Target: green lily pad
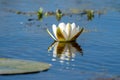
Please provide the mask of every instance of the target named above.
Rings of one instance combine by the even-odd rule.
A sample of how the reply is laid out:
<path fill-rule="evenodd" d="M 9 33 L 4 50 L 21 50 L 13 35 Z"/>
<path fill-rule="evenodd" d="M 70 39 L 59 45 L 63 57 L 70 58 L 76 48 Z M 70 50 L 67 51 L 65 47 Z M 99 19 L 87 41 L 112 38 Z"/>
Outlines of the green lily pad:
<path fill-rule="evenodd" d="M 2 75 L 7 74 L 5 75 L 12 74 L 23 74 L 27 73 L 25 74 L 29 73 L 33 73 L 47 70 L 49 69 L 51 65 L 47 63 L 39 62 L 32 61 L 26 60 L 12 59 L 4 58 L 0 58 L 0 74 Z"/>

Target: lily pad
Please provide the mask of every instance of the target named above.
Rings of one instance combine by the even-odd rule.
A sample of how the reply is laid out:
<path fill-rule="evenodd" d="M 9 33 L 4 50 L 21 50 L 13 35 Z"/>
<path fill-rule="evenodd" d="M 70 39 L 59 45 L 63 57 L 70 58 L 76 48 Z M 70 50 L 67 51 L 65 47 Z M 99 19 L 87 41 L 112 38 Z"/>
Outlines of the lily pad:
<path fill-rule="evenodd" d="M 26 60 L 12 59 L 4 58 L 0 58 L 0 73 L 1 75 L 5 75 L 6 73 L 6 75 L 11 74 L 23 74 L 32 73 L 48 70 L 49 69 L 51 65 L 47 63 L 39 62 L 32 61 Z"/>

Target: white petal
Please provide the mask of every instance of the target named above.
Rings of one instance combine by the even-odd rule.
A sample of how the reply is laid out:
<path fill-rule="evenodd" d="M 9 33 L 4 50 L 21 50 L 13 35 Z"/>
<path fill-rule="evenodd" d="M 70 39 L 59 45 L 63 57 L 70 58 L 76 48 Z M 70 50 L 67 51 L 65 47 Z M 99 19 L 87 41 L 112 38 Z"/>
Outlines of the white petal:
<path fill-rule="evenodd" d="M 66 38 L 68 38 L 66 33 L 64 29 L 63 31 L 63 34 L 66 40 L 68 39 Z"/>
<path fill-rule="evenodd" d="M 80 30 L 79 25 L 76 29 L 77 33 L 76 31 L 77 34 Z"/>
<path fill-rule="evenodd" d="M 79 25 L 76 29 L 76 33 L 71 40 L 76 40 L 79 35 L 83 32 L 84 28 L 79 29 Z M 80 32 L 77 32 L 78 31 Z"/>
<path fill-rule="evenodd" d="M 76 35 L 79 31 L 79 26 L 75 28 L 75 33 Z"/>
<path fill-rule="evenodd" d="M 77 27 L 75 27 L 72 32 L 71 38 L 69 39 L 71 39 L 77 34 L 81 31 L 80 30 L 79 26 Z"/>
<path fill-rule="evenodd" d="M 57 28 L 55 24 L 53 24 L 52 27 L 53 32 L 57 40 L 57 35 L 56 34 Z"/>
<path fill-rule="evenodd" d="M 65 30 L 65 23 L 61 22 L 63 23 L 61 23 L 57 26 L 60 27 L 62 31 Z"/>
<path fill-rule="evenodd" d="M 76 29 L 75 27 L 72 31 L 70 38 L 71 40 L 73 37 L 76 33 Z"/>
<path fill-rule="evenodd" d="M 56 42 L 56 39 L 47 28 L 48 35 L 49 34 Z"/>
<path fill-rule="evenodd" d="M 61 32 L 62 30 L 63 35 L 67 41 L 67 35 L 65 31 L 66 27 L 65 29 L 65 23 L 61 22 L 63 23 L 61 23 L 57 26 L 60 27 Z"/>
<path fill-rule="evenodd" d="M 71 31 L 70 40 L 73 36 L 74 35 L 76 34 L 76 27 L 75 23 L 72 23 L 71 26 L 72 30 L 71 28 Z"/>
<path fill-rule="evenodd" d="M 76 27 L 75 23 L 73 23 L 71 24 L 72 30 Z"/>
<path fill-rule="evenodd" d="M 69 23 L 67 23 L 66 27 L 66 31 L 65 29 L 67 36 L 68 40 L 69 39 L 71 34 L 71 24 Z"/>

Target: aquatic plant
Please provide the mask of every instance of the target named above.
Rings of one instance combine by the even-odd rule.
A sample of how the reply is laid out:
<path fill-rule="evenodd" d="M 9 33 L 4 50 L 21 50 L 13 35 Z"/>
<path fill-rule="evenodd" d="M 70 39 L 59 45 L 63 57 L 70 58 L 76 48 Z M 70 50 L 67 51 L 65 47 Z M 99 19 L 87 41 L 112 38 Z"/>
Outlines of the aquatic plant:
<path fill-rule="evenodd" d="M 37 13 L 38 19 L 39 20 L 41 20 L 43 17 L 43 9 L 41 8 L 40 7 Z"/>
<path fill-rule="evenodd" d="M 66 24 L 62 22 L 63 23 L 59 23 L 58 27 L 54 24 L 53 23 L 52 28 L 54 35 L 54 37 L 51 32 L 47 29 L 48 34 L 56 41 L 60 42 L 64 42 L 75 41 L 82 32 L 83 32 L 84 28 L 79 29 L 81 28 L 78 26 L 77 27 L 75 23 L 69 24 L 71 23 L 68 23 Z"/>

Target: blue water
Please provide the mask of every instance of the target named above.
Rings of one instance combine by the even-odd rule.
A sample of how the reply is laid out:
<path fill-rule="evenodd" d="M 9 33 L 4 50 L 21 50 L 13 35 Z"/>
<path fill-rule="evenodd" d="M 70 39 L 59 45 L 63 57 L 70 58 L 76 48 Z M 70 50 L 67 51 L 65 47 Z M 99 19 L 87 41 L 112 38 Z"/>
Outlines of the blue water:
<path fill-rule="evenodd" d="M 46 1 L 48 0 L 39 1 L 41 0 L 10 0 L 12 1 L 6 0 L 0 0 L 0 19 L 1 17 L 0 24 L 0 58 L 5 58 L 20 59 L 31 60 L 50 63 L 53 66 L 47 71 L 34 74 L 20 75 L 0 76 L 0 80 L 89 80 L 95 80 L 98 78 L 108 78 L 120 76 L 120 68 L 119 70 L 120 64 L 120 53 L 120 26 L 120 6 L 120 2 L 119 0 L 113 1 L 115 0 L 104 0 L 100 1 L 96 0 L 97 1 L 89 0 L 68 0 L 70 1 L 60 0 L 62 1 L 57 0 L 53 2 L 52 0 Z M 60 62 L 60 59 L 56 57 L 54 62 L 53 59 L 54 59 L 53 55 L 53 51 L 48 52 L 48 48 L 53 42 L 53 41 L 47 33 L 45 29 L 46 28 L 47 28 L 51 29 L 51 25 L 53 24 L 57 24 L 60 22 L 74 22 L 78 25 L 86 27 L 84 28 L 91 31 L 89 32 L 84 32 L 77 40 L 77 44 L 82 47 L 81 48 L 83 53 L 83 56 L 78 52 L 75 53 L 76 56 L 72 59 L 75 59 L 69 61 L 65 60 L 62 62 Z M 75 9 L 73 8 L 82 9 L 105 10 L 105 13 L 99 17 L 97 13 L 92 21 L 87 21 L 86 17 L 82 17 L 82 18 L 77 15 L 73 15 L 72 17 L 66 16 L 65 16 L 59 21 L 56 20 L 54 16 L 49 17 L 45 18 L 44 17 L 42 21 L 28 21 L 28 19 L 33 18 L 37 18 L 37 16 L 20 15 L 7 11 L 10 9 L 15 10 L 26 11 L 24 12 L 33 11 L 37 11 L 40 7 L 44 8 L 45 11 L 54 11 L 59 8 L 60 9 L 67 13 L 70 13 L 69 9 Z"/>

